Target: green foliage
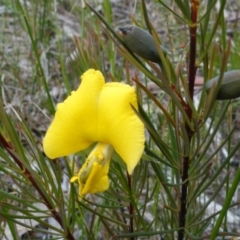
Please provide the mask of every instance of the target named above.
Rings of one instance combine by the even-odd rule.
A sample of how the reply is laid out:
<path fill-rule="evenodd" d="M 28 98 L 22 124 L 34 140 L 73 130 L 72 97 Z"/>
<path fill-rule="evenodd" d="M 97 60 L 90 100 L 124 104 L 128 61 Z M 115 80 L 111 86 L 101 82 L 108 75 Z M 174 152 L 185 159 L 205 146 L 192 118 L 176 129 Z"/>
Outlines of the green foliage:
<path fill-rule="evenodd" d="M 224 72 L 239 68 L 239 43 L 240 37 L 235 22 L 226 21 L 223 10 L 228 9 L 227 1 L 193 1 L 183 0 L 135 1 L 135 5 L 130 3 L 134 10 L 131 16 L 124 14 L 128 21 L 117 20 L 115 9 L 123 7 L 109 0 L 84 2 L 70 1 L 18 1 L 4 0 L 5 11 L 2 15 L 0 55 L 1 60 L 0 145 L 0 239 L 27 239 L 42 238 L 55 239 L 156 239 L 160 236 L 166 239 L 211 239 L 240 236 L 239 229 L 235 230 L 232 215 L 239 226 L 239 216 L 233 212 L 239 211 L 238 189 L 240 178 L 240 170 L 230 164 L 239 156 L 238 117 L 239 100 L 217 101 L 216 97 Z M 89 68 L 100 69 L 109 81 L 123 81 L 136 86 L 139 103 L 139 110 L 133 109 L 145 125 L 146 131 L 145 151 L 132 176 L 128 176 L 119 156 L 114 155 L 110 172 L 111 185 L 108 191 L 79 199 L 77 186 L 69 183 L 69 179 L 78 170 L 88 151 L 64 158 L 51 161 L 45 156 L 42 150 L 41 142 L 55 110 L 55 105 L 65 99 L 79 84 L 79 76 Z M 154 40 L 162 64 L 156 64 L 142 58 L 130 49 L 117 29 L 122 22 L 147 29 Z M 206 93 L 205 82 L 219 74 L 219 84 Z M 197 92 L 195 84 L 197 70 L 202 73 L 203 78 L 201 89 Z M 6 32 L 8 27 L 15 36 L 19 35 L 20 40 L 15 40 Z M 149 6 L 154 7 L 154 12 L 161 21 L 152 18 Z M 227 35 L 229 28 L 234 34 L 231 40 Z M 167 55 L 163 52 L 159 43 L 167 48 Z M 11 53 L 7 52 L 8 47 L 12 47 Z M 156 89 L 157 93 L 152 91 L 151 86 Z M 28 67 L 22 68 L 24 62 Z"/>

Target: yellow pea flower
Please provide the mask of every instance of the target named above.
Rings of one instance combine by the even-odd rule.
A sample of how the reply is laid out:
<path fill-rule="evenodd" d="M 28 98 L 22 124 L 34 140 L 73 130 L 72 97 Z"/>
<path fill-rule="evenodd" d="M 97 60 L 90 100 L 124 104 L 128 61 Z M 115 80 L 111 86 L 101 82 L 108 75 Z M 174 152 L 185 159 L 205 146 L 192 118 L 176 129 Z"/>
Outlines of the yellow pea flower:
<path fill-rule="evenodd" d="M 81 76 L 82 81 L 79 88 L 70 95 L 64 102 L 57 105 L 56 114 L 43 140 L 43 149 L 47 156 L 52 159 L 63 156 L 69 155 L 87 148 L 93 143 L 97 143 L 80 170 L 77 176 L 72 177 L 71 182 L 78 181 L 80 188 L 79 193 L 81 197 L 88 193 L 102 192 L 108 189 L 109 185 L 108 173 L 111 156 L 114 149 L 126 163 L 128 172 L 130 176 L 141 157 L 144 147 L 144 126 L 133 110 L 131 105 L 137 109 L 137 100 L 134 88 L 126 84 L 113 82 L 106 84 L 102 72 L 90 69 Z"/>

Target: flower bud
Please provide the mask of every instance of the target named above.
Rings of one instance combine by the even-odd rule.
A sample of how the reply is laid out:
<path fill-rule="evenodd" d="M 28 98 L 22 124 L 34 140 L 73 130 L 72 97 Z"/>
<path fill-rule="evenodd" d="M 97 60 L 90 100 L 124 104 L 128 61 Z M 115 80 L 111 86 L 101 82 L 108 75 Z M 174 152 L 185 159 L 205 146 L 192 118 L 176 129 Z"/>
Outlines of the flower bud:
<path fill-rule="evenodd" d="M 161 60 L 157 50 L 153 36 L 146 31 L 138 27 L 132 25 L 124 27 L 120 27 L 119 29 L 122 33 L 123 38 L 124 42 L 131 51 L 143 58 L 150 61 L 157 63 L 161 63 Z M 165 48 L 161 46 L 162 51 L 166 54 L 166 50 Z"/>
<path fill-rule="evenodd" d="M 240 97 L 240 70 L 233 70 L 231 71 L 225 72 L 222 79 L 221 85 L 217 93 L 216 99 L 220 100 L 224 100 L 233 99 Z M 217 86 L 219 80 L 219 76 L 217 76 L 206 82 L 208 83 L 205 84 L 206 90 L 208 92 L 209 92 L 212 86 Z"/>

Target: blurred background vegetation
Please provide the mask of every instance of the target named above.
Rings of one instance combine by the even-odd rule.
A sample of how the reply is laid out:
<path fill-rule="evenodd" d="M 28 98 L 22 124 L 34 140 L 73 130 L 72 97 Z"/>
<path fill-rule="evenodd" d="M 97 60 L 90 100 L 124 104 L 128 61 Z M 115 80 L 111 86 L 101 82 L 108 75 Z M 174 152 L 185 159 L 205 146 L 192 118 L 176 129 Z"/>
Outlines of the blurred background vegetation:
<path fill-rule="evenodd" d="M 240 238 L 239 178 L 240 114 L 239 99 L 221 101 L 217 101 L 213 93 L 207 94 L 203 83 L 218 75 L 222 76 L 224 72 L 240 68 L 240 33 L 239 29 L 240 7 L 239 1 L 227 0 L 198 1 L 184 0 L 145 0 L 140 1 L 114 0 L 91 1 L 63 0 L 0 0 L 0 85 L 1 89 L 0 116 L 0 239 L 7 239 L 236 239 Z M 135 85 L 139 100 L 139 116 L 146 125 L 146 150 L 132 177 L 132 189 L 128 186 L 125 172 L 117 161 L 112 162 L 110 171 L 111 185 L 109 190 L 104 193 L 88 196 L 79 201 L 76 186 L 68 184 L 75 169 L 80 167 L 85 158 L 86 152 L 53 161 L 48 160 L 42 150 L 42 139 L 54 115 L 56 104 L 63 101 L 80 83 L 79 76 L 90 67 L 101 70 L 108 81 L 119 81 Z M 167 50 L 166 57 L 159 52 L 166 71 L 162 72 L 158 64 L 152 63 L 137 56 L 127 48 L 118 29 L 130 24 L 138 26 L 152 33 L 155 41 L 159 41 Z M 197 11 L 197 23 L 193 22 L 193 8 Z M 196 27 L 196 44 L 190 32 Z M 130 202 L 134 207 L 134 214 L 130 215 L 129 210 Z M 129 229 L 129 222 L 133 218 L 133 230 Z M 196 72 L 191 73 L 191 66 L 196 66 Z M 195 58 L 191 57 L 195 48 L 196 52 Z"/>

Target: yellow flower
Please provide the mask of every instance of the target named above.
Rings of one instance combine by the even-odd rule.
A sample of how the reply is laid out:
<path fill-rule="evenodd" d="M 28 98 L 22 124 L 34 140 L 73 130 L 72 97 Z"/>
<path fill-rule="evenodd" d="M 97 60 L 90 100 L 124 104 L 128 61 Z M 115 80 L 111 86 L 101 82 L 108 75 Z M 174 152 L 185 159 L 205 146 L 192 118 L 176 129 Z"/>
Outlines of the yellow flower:
<path fill-rule="evenodd" d="M 81 189 L 80 194 L 81 196 L 87 193 L 101 192 L 105 190 L 109 187 L 108 173 L 110 160 L 112 152 L 112 147 L 117 152 L 126 164 L 128 172 L 131 175 L 141 157 L 144 147 L 144 126 L 133 110 L 132 106 L 137 109 L 137 101 L 134 88 L 128 85 L 121 83 L 106 83 L 101 72 L 91 69 L 82 74 L 82 81 L 79 88 L 75 91 L 62 103 L 58 104 L 55 116 L 43 140 L 43 149 L 47 156 L 52 159 L 59 157 L 68 155 L 85 149 L 94 143 L 98 143 L 90 154 L 78 175 L 71 179 L 72 182 L 78 180 Z"/>

